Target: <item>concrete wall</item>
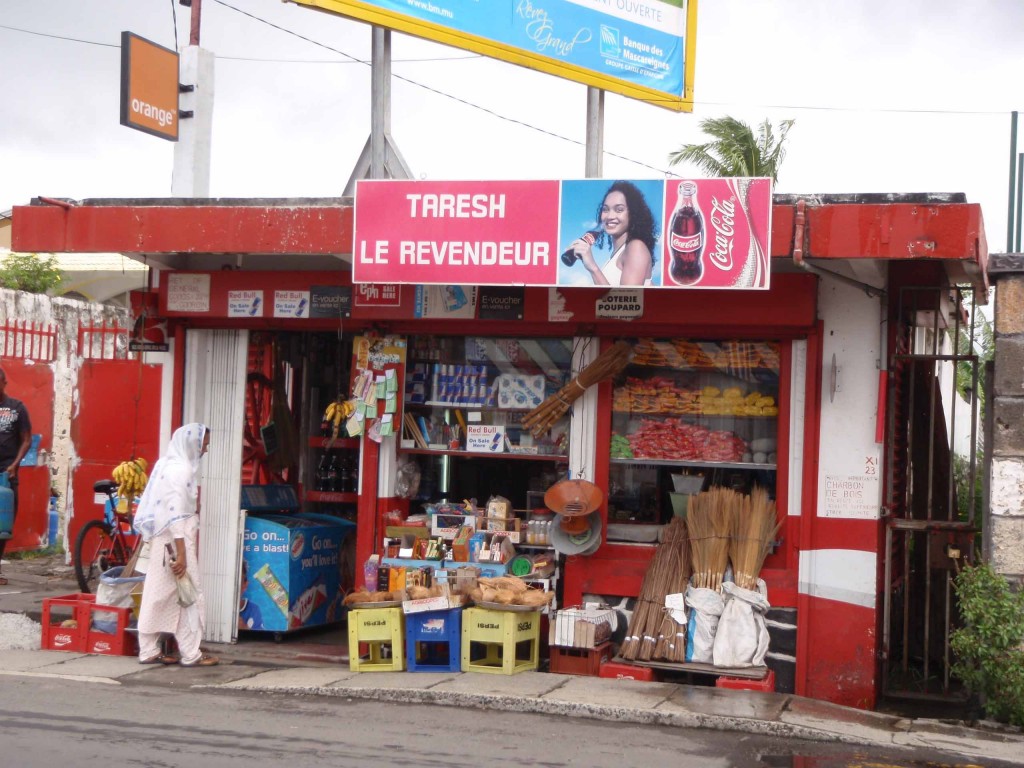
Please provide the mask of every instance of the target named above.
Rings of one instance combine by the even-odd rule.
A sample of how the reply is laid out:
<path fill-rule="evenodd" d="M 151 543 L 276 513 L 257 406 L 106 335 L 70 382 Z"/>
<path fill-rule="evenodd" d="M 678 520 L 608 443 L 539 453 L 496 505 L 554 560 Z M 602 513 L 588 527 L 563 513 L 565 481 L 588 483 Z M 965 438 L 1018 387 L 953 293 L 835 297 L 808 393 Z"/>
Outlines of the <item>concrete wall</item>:
<path fill-rule="evenodd" d="M 995 289 L 995 344 L 993 385 L 987 399 L 993 422 L 989 517 L 986 521 L 986 557 L 997 571 L 1019 583 L 1024 583 L 1024 254 L 993 254 L 990 260 L 989 275 Z"/>
<path fill-rule="evenodd" d="M 106 321 L 108 325 L 119 324 L 124 327 L 130 327 L 130 312 L 123 308 L 4 289 L 0 289 L 0 324 L 19 322 L 54 324 L 57 328 L 56 358 L 52 363 L 54 383 L 52 451 L 41 452 L 39 460 L 50 467 L 51 485 L 62 493 L 58 506 L 61 516 L 60 531 L 66 530 L 65 501 L 70 472 L 77 460 L 71 440 L 71 422 L 77 406 L 77 380 L 81 359 L 78 348 L 79 328 L 81 323 L 99 325 Z"/>

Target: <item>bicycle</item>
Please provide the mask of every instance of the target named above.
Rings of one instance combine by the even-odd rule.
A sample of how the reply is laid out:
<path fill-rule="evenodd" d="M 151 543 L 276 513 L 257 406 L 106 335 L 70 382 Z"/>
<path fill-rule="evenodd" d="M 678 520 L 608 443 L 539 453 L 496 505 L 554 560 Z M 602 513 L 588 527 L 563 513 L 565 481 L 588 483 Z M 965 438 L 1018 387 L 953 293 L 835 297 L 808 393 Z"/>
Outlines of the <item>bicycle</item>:
<path fill-rule="evenodd" d="M 101 480 L 93 484 L 94 492 L 107 494 L 108 500 L 104 505 L 104 519 L 88 521 L 78 533 L 73 551 L 74 569 L 79 586 L 83 593 L 92 593 L 102 573 L 110 568 L 127 565 L 139 543 L 139 536 L 132 524 L 132 505 L 130 501 L 120 508 L 116 491 L 119 485 L 111 480 Z"/>

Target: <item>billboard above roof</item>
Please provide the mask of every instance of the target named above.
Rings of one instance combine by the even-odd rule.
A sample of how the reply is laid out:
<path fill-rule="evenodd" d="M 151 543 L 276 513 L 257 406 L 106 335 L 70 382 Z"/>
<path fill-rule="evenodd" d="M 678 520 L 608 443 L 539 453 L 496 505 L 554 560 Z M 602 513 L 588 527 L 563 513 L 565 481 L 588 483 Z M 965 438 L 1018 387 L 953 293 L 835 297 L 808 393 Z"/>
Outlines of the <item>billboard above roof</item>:
<path fill-rule="evenodd" d="M 544 0 L 540 3 L 527 0 L 313 0 L 289 0 L 295 3 L 341 15 L 526 67 L 673 110 L 692 112 L 697 0 Z"/>

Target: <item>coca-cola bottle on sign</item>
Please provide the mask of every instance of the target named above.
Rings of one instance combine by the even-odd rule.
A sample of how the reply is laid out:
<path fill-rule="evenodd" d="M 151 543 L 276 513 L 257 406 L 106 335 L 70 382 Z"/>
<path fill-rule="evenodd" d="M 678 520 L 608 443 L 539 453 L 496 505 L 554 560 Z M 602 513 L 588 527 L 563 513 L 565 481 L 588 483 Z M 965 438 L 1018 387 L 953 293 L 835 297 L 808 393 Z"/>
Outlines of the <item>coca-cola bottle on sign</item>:
<path fill-rule="evenodd" d="M 575 252 L 574 248 L 571 246 L 561 254 L 561 261 L 568 267 L 572 267 L 578 258 L 579 258 Z M 587 232 L 579 238 L 592 246 L 601 232 L 600 230 Z"/>
<path fill-rule="evenodd" d="M 676 207 L 672 217 L 669 236 L 670 274 L 673 281 L 680 285 L 690 285 L 696 282 L 702 277 L 703 269 L 702 257 L 705 238 L 703 218 L 695 199 L 697 187 L 693 182 L 681 182 L 678 187 L 678 197 Z"/>

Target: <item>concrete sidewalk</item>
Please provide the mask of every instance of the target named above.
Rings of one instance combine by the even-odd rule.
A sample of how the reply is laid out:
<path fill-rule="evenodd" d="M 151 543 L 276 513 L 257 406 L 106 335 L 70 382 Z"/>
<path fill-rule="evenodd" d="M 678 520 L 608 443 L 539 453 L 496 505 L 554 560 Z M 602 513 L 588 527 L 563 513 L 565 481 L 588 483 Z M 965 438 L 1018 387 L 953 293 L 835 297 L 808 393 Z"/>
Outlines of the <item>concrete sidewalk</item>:
<path fill-rule="evenodd" d="M 209 650 L 222 658 L 219 666 L 199 669 L 176 666 L 140 666 L 135 658 L 34 650 L 0 650 L 0 675 L 43 676 L 97 684 L 190 687 L 202 689 L 355 698 L 547 714 L 672 727 L 695 727 L 887 748 L 914 747 L 933 749 L 974 759 L 997 760 L 1024 766 L 1024 734 L 1008 729 L 969 727 L 957 721 L 911 718 L 859 710 L 787 694 L 730 690 L 668 682 L 643 682 L 526 671 L 512 676 L 476 673 L 350 672 L 343 632 L 315 633 L 281 642 L 247 640 L 231 645 L 209 645 Z M 0 612 L 21 613 L 39 621 L 43 598 L 75 593 L 79 590 L 61 555 L 5 564 L 9 585 L 0 588 Z"/>
<path fill-rule="evenodd" d="M 0 675 L 37 676 L 96 684 L 143 685 L 312 696 L 326 696 L 546 714 L 669 727 L 703 728 L 885 748 L 926 748 L 968 758 L 1024 765 L 1024 735 L 1003 730 L 988 730 L 935 720 L 905 718 L 844 707 L 792 695 L 729 690 L 701 686 L 572 676 L 529 671 L 510 676 L 473 673 L 350 672 L 345 664 L 312 664 L 273 666 L 244 658 L 244 645 L 226 646 L 210 645 L 210 651 L 221 656 L 222 664 L 216 667 L 142 666 L 132 657 L 88 655 L 55 651 L 0 650 Z"/>

